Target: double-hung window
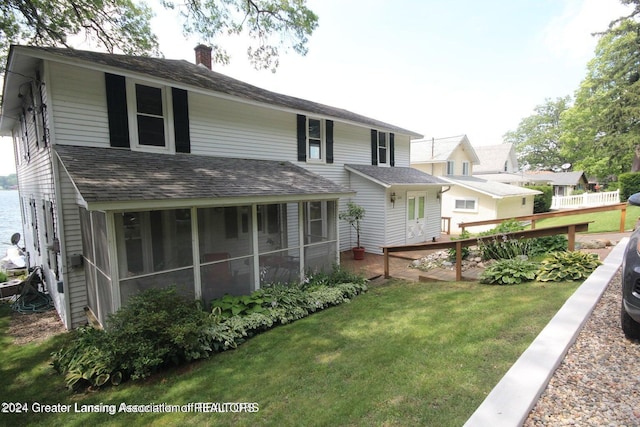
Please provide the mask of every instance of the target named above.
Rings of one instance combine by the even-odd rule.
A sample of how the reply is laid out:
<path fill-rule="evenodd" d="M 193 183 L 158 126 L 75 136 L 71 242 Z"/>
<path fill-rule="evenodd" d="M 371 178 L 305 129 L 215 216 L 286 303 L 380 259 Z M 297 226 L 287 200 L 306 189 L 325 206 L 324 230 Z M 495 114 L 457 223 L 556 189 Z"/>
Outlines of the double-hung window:
<path fill-rule="evenodd" d="M 315 161 L 324 161 L 324 142 L 323 121 L 319 119 L 307 117 L 307 124 L 306 128 L 307 132 L 307 146 L 308 160 Z"/>
<path fill-rule="evenodd" d="M 127 98 L 131 100 L 129 106 L 131 127 L 130 125 L 131 138 L 135 146 L 142 149 L 161 150 L 170 150 L 169 111 L 168 93 L 165 87 L 139 83 L 134 81 L 128 80 L 127 90 L 128 90 Z"/>
<path fill-rule="evenodd" d="M 378 132 L 378 164 L 387 164 L 388 162 L 387 158 L 388 142 L 389 141 L 387 132 Z"/>
<path fill-rule="evenodd" d="M 466 162 L 466 161 L 462 163 L 462 175 L 465 176 L 469 176 L 470 174 L 470 166 L 469 162 Z"/>
<path fill-rule="evenodd" d="M 454 161 L 448 160 L 446 166 L 446 175 L 454 175 L 455 173 L 455 165 Z"/>

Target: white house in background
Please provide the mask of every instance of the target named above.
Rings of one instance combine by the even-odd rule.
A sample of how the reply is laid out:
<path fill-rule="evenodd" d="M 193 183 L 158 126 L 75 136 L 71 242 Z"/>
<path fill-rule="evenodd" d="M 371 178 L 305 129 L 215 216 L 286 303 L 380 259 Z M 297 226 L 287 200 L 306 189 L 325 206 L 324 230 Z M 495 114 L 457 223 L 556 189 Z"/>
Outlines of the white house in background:
<path fill-rule="evenodd" d="M 518 186 L 522 185 L 528 181 L 519 170 L 519 166 L 516 153 L 512 143 L 505 143 L 495 145 L 479 146 L 473 147 L 479 159 L 479 164 L 473 166 L 473 176 L 490 181 L 499 182 Z"/>
<path fill-rule="evenodd" d="M 340 109 L 264 90 L 211 70 L 211 48 L 197 46 L 195 64 L 186 61 L 110 54 L 68 49 L 12 46 L 7 61 L 0 121 L 0 134 L 13 136 L 26 248 L 33 266 L 41 266 L 46 286 L 67 329 L 87 322 L 82 308 L 89 306 L 102 321 L 140 290 L 175 285 L 183 294 L 208 301 L 225 293 L 246 294 L 268 282 L 301 280 L 306 272 L 331 268 L 339 259 L 339 251 L 348 249 L 355 240 L 350 226 L 338 219 L 338 213 L 350 199 L 364 206 L 367 212 L 362 229 L 362 242 L 369 251 L 380 252 L 380 246 L 428 240 L 440 233 L 440 205 L 437 196 L 444 182 L 409 167 L 410 139 L 422 136 L 402 128 Z"/>
<path fill-rule="evenodd" d="M 570 196 L 576 191 L 587 191 L 589 187 L 589 182 L 583 171 L 563 172 L 541 171 L 534 172 L 527 172 L 525 175 L 529 181 L 544 181 L 553 187 L 553 196 Z"/>
<path fill-rule="evenodd" d="M 475 168 L 481 164 L 480 159 L 465 134 L 453 137 L 413 140 L 411 144 L 411 166 L 422 171 L 435 175 L 451 184 L 451 188 L 443 190 L 442 199 L 442 217 L 451 217 L 451 229 L 454 234 L 460 232 L 459 223 L 512 217 L 533 214 L 533 197 L 541 192 L 522 187 L 489 180 L 474 176 Z M 513 167 L 508 156 L 500 158 L 500 168 L 509 167 Z M 492 228 L 493 226 L 471 228 L 470 232 L 477 232 Z M 484 170 L 494 170 L 497 163 Z"/>

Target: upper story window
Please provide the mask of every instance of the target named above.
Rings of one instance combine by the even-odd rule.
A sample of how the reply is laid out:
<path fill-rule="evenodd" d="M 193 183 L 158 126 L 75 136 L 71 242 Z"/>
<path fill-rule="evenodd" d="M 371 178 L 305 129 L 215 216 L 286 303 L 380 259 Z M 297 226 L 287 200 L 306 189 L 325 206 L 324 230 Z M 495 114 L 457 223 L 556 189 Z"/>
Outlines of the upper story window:
<path fill-rule="evenodd" d="M 455 167 L 454 169 L 455 164 L 454 161 L 450 160 L 448 162 L 447 160 L 446 171 L 446 175 L 454 175 L 455 173 Z"/>
<path fill-rule="evenodd" d="M 324 137 L 323 120 L 307 117 L 307 124 L 306 128 L 307 132 L 307 146 L 308 160 L 315 161 L 320 161 L 324 160 Z"/>
<path fill-rule="evenodd" d="M 371 165 L 395 166 L 395 134 L 390 132 L 381 132 L 371 128 Z"/>
<path fill-rule="evenodd" d="M 305 162 L 316 162 L 333 163 L 333 148 L 334 142 L 333 133 L 334 123 L 332 120 L 309 117 L 298 113 L 297 118 L 297 153 L 298 161 Z"/>
<path fill-rule="evenodd" d="M 128 81 L 128 100 L 130 100 L 130 121 L 132 125 L 130 127 L 131 138 L 135 146 L 153 149 L 167 150 L 170 149 L 170 142 L 168 129 L 169 123 L 168 116 L 169 110 L 168 105 L 167 92 L 165 86 L 152 86 L 131 81 Z"/>
<path fill-rule="evenodd" d="M 470 166 L 469 162 L 466 162 L 466 161 L 462 163 L 463 170 L 462 168 L 462 175 L 465 176 L 469 176 L 470 174 Z"/>
<path fill-rule="evenodd" d="M 118 148 L 147 150 L 183 153 L 191 153 L 190 140 L 189 109 L 188 92 L 182 89 L 138 81 L 119 75 L 105 73 L 105 83 L 108 117 L 110 146 Z"/>
<path fill-rule="evenodd" d="M 378 164 L 388 164 L 388 158 L 387 154 L 388 148 L 388 134 L 385 132 L 378 132 Z"/>

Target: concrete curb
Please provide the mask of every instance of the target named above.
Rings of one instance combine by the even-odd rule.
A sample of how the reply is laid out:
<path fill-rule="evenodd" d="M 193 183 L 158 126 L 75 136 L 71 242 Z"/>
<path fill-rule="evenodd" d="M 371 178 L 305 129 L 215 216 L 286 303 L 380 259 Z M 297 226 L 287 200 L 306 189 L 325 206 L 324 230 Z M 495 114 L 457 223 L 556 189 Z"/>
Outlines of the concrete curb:
<path fill-rule="evenodd" d="M 508 426 L 522 426 L 528 415 L 537 402 L 557 368 L 574 342 L 613 277 L 621 266 L 625 249 L 629 239 L 625 236 L 613 249 L 604 261 L 574 293 L 509 370 L 464 425 L 465 427 Z"/>

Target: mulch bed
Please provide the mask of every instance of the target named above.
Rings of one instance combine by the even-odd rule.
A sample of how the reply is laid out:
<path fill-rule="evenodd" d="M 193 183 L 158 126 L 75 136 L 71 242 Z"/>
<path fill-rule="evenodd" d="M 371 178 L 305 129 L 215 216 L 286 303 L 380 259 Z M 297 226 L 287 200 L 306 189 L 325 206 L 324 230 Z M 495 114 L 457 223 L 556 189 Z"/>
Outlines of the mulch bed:
<path fill-rule="evenodd" d="M 55 335 L 65 332 L 67 332 L 55 309 L 52 309 L 42 313 L 36 313 L 22 314 L 12 310 L 8 335 L 13 338 L 13 344 L 18 345 L 22 345 L 41 342 Z"/>

